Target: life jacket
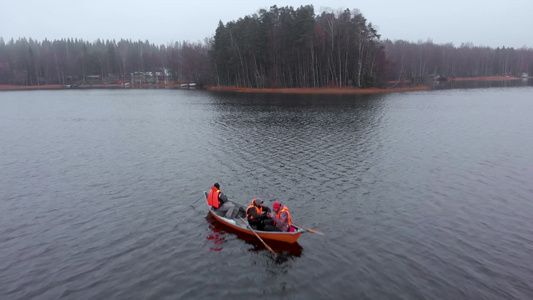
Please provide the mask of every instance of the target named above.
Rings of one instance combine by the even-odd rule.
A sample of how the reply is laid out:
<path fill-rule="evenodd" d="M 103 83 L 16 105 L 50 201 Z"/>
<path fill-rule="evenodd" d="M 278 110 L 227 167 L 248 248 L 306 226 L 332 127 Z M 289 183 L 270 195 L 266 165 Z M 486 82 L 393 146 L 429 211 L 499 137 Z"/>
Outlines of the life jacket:
<path fill-rule="evenodd" d="M 219 204 L 219 195 L 221 192 L 220 190 L 213 186 L 212 187 L 207 199 L 208 204 L 216 209 L 218 209 L 220 205 Z"/>
<path fill-rule="evenodd" d="M 253 220 L 254 218 L 254 216 L 250 213 L 250 209 L 255 208 L 257 215 L 261 215 L 262 213 L 263 207 L 259 207 L 255 205 L 255 200 L 257 199 L 253 199 L 252 204 L 248 207 L 246 211 L 247 217 L 248 219 Z"/>
<path fill-rule="evenodd" d="M 278 210 L 277 215 L 276 214 L 277 219 L 281 219 L 281 214 L 284 212 L 288 213 L 287 214 L 287 223 L 289 227 L 289 229 L 292 224 L 290 213 L 287 207 L 285 206 L 283 206 L 283 208 Z"/>

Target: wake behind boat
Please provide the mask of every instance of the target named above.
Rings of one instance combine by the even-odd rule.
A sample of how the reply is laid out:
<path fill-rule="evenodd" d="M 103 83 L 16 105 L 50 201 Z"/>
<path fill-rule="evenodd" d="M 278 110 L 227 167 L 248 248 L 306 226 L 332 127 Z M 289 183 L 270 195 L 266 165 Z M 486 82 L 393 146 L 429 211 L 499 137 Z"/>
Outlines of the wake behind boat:
<path fill-rule="evenodd" d="M 209 213 L 219 222 L 236 230 L 242 233 L 255 237 L 254 231 L 261 239 L 291 244 L 296 243 L 301 234 L 306 230 L 295 225 L 291 225 L 295 228 L 295 232 L 287 232 L 267 231 L 255 230 L 253 231 L 249 229 L 245 214 L 241 214 L 246 211 L 247 206 L 229 200 L 227 200 L 235 205 L 235 208 L 230 219 L 225 217 L 225 212 L 220 212 L 208 204 L 207 200 L 209 193 L 204 191 L 204 196 L 206 200 L 206 203 L 209 209 Z"/>

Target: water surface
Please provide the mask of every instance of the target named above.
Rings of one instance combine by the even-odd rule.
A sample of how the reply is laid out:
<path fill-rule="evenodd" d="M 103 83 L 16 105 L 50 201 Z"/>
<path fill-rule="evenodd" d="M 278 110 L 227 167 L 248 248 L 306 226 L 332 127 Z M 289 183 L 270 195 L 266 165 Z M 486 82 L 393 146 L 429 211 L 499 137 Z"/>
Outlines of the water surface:
<path fill-rule="evenodd" d="M 280 299 L 533 299 L 533 164 L 531 159 L 533 118 L 533 87 L 481 88 L 363 96 L 257 95 L 176 90 L 103 90 L 0 92 L 0 299 L 236 299 L 269 296 Z M 243 240 L 212 221 L 202 200 L 191 206 L 216 181 L 231 199 L 247 204 L 253 197 L 262 197 L 270 207 L 274 200 L 287 204 L 296 223 L 325 232 L 325 236 L 305 233 L 293 247 L 274 247 L 283 254 L 276 258 L 257 242 Z"/>

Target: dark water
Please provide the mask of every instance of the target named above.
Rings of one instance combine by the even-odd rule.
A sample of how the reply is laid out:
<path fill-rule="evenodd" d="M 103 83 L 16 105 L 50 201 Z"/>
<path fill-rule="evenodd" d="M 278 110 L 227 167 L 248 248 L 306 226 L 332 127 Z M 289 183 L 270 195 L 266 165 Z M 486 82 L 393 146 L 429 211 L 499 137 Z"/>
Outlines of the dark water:
<path fill-rule="evenodd" d="M 151 90 L 16 91 L 0 93 L 0 299 L 246 299 L 268 297 L 274 299 L 533 299 L 533 87 L 450 90 L 368 96 L 311 96 L 216 94 L 201 91 Z M 283 254 L 275 257 L 257 242 L 243 240 L 212 222 L 202 200 L 191 206 L 216 180 L 230 198 L 246 204 L 253 197 L 262 197 L 270 205 L 277 200 L 289 206 L 295 223 L 325 232 L 325 236 L 307 233 L 292 247 L 273 246 Z"/>

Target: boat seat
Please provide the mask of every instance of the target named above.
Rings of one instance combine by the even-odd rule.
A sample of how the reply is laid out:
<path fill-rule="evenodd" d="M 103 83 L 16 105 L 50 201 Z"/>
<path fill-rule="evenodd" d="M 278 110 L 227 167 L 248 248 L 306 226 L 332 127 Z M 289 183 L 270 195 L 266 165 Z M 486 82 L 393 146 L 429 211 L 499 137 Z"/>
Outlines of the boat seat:
<path fill-rule="evenodd" d="M 234 210 L 233 211 L 231 218 L 234 219 L 238 219 L 239 217 L 246 218 L 246 213 L 245 209 L 241 206 L 236 206 Z M 225 217 L 226 212 L 219 211 L 218 209 L 212 208 L 212 209 L 218 216 Z"/>
<path fill-rule="evenodd" d="M 220 210 L 215 209 L 214 211 L 218 216 L 225 217 L 226 212 L 218 211 Z"/>
<path fill-rule="evenodd" d="M 243 207 L 239 207 L 238 209 L 235 209 L 232 215 L 232 218 L 237 218 L 239 217 L 246 218 L 246 212 Z"/>

